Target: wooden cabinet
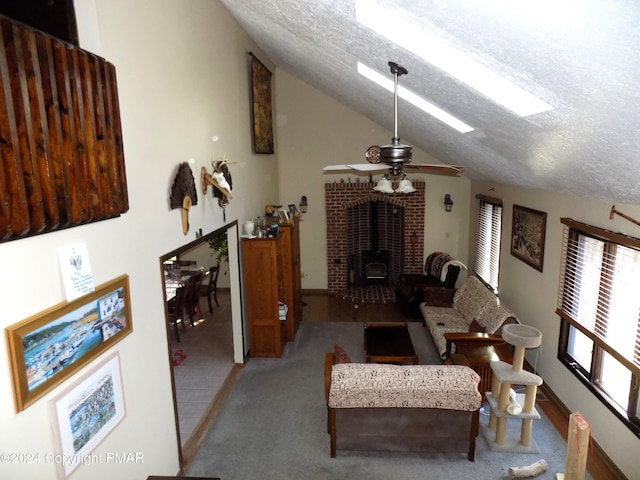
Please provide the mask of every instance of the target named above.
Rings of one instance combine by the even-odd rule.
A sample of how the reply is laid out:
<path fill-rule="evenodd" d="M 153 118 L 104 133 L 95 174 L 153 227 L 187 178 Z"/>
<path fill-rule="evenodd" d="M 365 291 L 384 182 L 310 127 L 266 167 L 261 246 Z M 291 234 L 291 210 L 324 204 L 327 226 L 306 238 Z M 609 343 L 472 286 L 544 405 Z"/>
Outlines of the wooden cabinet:
<path fill-rule="evenodd" d="M 282 257 L 283 301 L 288 307 L 285 336 L 287 341 L 292 341 L 302 319 L 301 271 L 300 262 L 299 220 L 295 219 L 293 223 L 285 224 L 280 225 L 282 241 L 282 249 L 283 253 Z"/>
<path fill-rule="evenodd" d="M 297 221 L 292 224 L 280 224 L 280 235 L 276 238 L 242 239 L 244 286 L 249 339 L 251 357 L 280 357 L 286 341 L 293 340 L 302 316 L 302 305 L 300 283 L 299 238 L 299 225 Z M 279 302 L 283 302 L 289 308 L 285 320 L 279 321 Z"/>

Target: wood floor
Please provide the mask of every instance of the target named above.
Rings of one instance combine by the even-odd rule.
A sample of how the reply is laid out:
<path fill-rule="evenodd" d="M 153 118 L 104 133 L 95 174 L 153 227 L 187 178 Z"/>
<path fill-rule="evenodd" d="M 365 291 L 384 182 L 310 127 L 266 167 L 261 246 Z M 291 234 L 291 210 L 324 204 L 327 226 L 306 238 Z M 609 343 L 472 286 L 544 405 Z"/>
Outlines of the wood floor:
<path fill-rule="evenodd" d="M 303 310 L 303 321 L 315 321 L 374 322 L 378 321 L 395 322 L 407 321 L 406 317 L 399 312 L 394 303 L 368 303 L 354 302 L 349 298 L 339 298 L 320 293 L 316 294 L 307 293 L 302 297 L 306 305 Z M 566 442 L 568 432 L 568 417 L 570 413 L 563 405 L 558 403 L 554 394 L 543 386 L 539 390 L 549 400 L 537 402 L 537 406 L 547 417 Z M 594 480 L 626 480 L 625 476 L 610 464 L 609 460 L 599 453 L 600 450 L 594 442 L 594 451 L 589 453 L 587 461 L 587 470 Z"/>

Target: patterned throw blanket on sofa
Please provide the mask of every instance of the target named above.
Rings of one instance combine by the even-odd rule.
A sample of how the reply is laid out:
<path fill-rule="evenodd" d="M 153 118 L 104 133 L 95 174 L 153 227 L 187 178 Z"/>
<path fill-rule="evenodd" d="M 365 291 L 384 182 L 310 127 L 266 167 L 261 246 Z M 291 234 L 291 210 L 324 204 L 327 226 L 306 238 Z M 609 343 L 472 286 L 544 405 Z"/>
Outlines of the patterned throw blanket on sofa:
<path fill-rule="evenodd" d="M 443 267 L 449 262 L 455 260 L 449 254 L 442 252 L 432 252 L 427 258 L 425 262 L 425 273 L 433 276 L 438 279 L 441 279 Z"/>

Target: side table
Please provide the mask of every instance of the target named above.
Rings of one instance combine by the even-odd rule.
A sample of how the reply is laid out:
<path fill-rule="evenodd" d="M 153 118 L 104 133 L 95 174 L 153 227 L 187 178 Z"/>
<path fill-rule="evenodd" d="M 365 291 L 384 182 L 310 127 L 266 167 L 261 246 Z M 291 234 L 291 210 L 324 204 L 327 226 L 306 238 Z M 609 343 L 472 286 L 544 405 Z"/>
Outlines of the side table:
<path fill-rule="evenodd" d="M 510 364 L 513 360 L 513 353 L 509 345 L 505 342 L 498 343 L 493 345 L 478 345 L 471 342 L 467 343 L 463 342 L 456 342 L 456 353 L 451 355 L 451 359 L 454 364 L 460 365 L 468 365 L 482 377 L 478 388 L 483 398 L 486 398 L 486 393 L 491 391 L 492 372 L 491 363 L 495 361 L 502 361 Z"/>

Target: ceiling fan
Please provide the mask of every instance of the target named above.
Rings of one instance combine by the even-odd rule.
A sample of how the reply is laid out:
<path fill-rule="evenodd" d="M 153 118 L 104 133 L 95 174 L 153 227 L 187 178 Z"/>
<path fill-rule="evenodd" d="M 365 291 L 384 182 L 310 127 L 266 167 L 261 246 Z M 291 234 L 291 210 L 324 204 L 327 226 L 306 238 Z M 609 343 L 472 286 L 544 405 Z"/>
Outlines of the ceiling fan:
<path fill-rule="evenodd" d="M 394 136 L 390 145 L 378 146 L 372 146 L 367 149 L 365 157 L 369 163 L 356 164 L 334 165 L 324 166 L 323 171 L 347 170 L 349 169 L 372 173 L 374 172 L 388 170 L 388 175 L 395 177 L 402 175 L 405 179 L 404 168 L 418 170 L 423 173 L 457 176 L 465 169 L 461 166 L 434 164 L 412 164 L 412 147 L 400 143 L 398 135 L 398 77 L 409 73 L 406 69 L 394 62 L 388 61 L 390 70 L 394 77 Z"/>

